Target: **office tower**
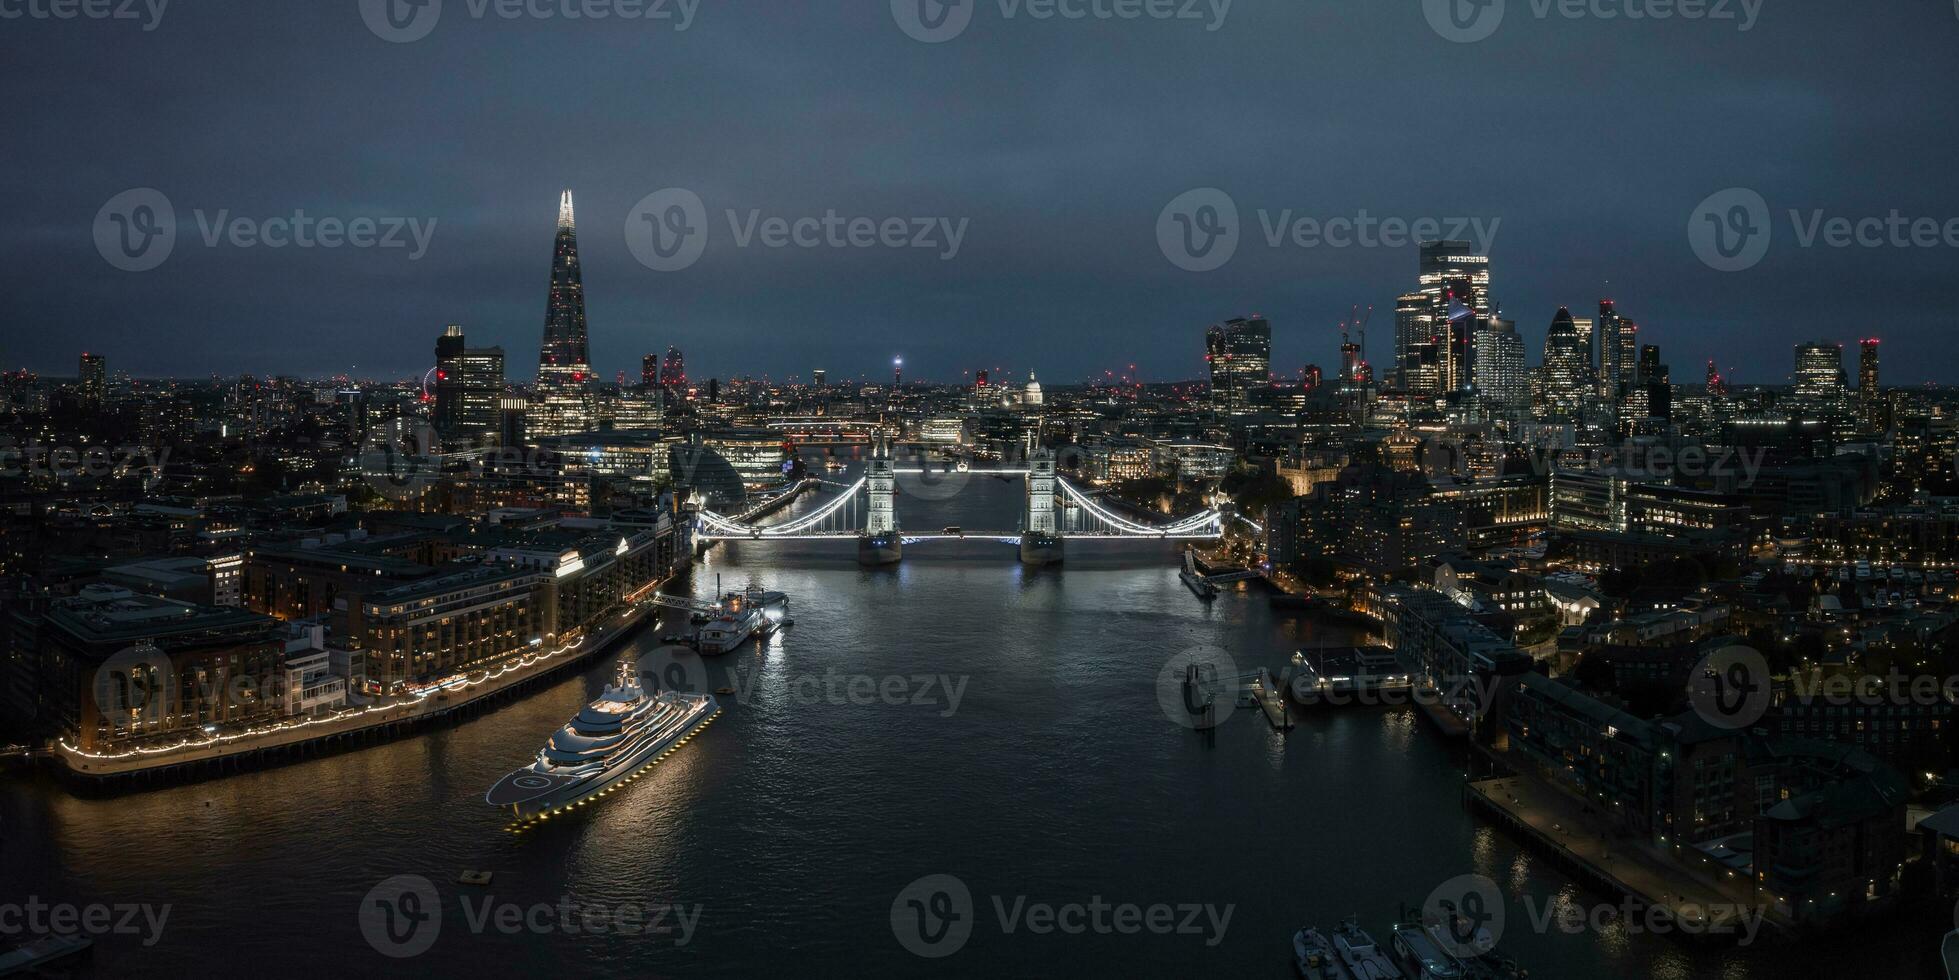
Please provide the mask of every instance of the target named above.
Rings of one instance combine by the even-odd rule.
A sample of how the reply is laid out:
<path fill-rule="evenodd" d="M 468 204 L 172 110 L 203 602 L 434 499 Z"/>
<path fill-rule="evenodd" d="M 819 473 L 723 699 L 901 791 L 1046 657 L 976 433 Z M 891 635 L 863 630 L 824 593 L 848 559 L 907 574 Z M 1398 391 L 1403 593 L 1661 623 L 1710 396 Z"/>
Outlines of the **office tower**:
<path fill-rule="evenodd" d="M 1842 399 L 1846 393 L 1846 377 L 1842 367 L 1842 344 L 1820 341 L 1795 345 L 1795 392 L 1798 397 L 1828 402 Z"/>
<path fill-rule="evenodd" d="M 1302 372 L 1302 385 L 1304 389 L 1309 391 L 1319 387 L 1323 379 L 1323 373 L 1321 367 L 1316 364 L 1307 364 Z"/>
<path fill-rule="evenodd" d="M 1549 416 L 1563 418 L 1576 418 L 1581 415 L 1584 404 L 1591 395 L 1593 386 L 1588 353 L 1577 331 L 1574 320 L 1567 308 L 1560 307 L 1548 331 L 1543 361 L 1546 409 Z"/>
<path fill-rule="evenodd" d="M 1416 346 L 1427 342 L 1431 336 L 1429 317 L 1430 305 L 1428 297 L 1419 291 L 1401 295 L 1397 298 L 1395 311 L 1394 360 L 1394 382 L 1397 387 L 1412 388 L 1411 380 L 1419 364 L 1420 356 Z"/>
<path fill-rule="evenodd" d="M 1474 297 L 1467 294 L 1467 283 L 1458 281 L 1445 290 L 1446 314 L 1436 338 L 1440 365 L 1440 388 L 1445 395 L 1466 390 L 1471 384 L 1471 365 L 1474 337 L 1487 321 L 1483 314 L 1469 305 L 1468 301 Z"/>
<path fill-rule="evenodd" d="M 1880 432 L 1888 427 L 1888 420 L 1884 419 L 1883 401 L 1879 378 L 1879 340 L 1875 338 L 1860 340 L 1860 364 L 1858 397 L 1861 422 L 1866 432 Z"/>
<path fill-rule="evenodd" d="M 1448 312 L 1447 294 L 1453 292 L 1479 318 L 1490 314 L 1490 263 L 1488 257 L 1474 253 L 1469 242 L 1457 241 L 1428 241 L 1420 244 L 1419 291 L 1428 298 L 1432 326 L 1446 320 Z"/>
<path fill-rule="evenodd" d="M 648 387 L 657 386 L 660 382 L 660 358 L 658 354 L 649 353 L 642 357 L 642 367 L 641 384 Z"/>
<path fill-rule="evenodd" d="M 1640 349 L 1638 363 L 1637 376 L 1640 380 L 1669 382 L 1667 367 L 1660 362 L 1660 354 L 1658 345 L 1645 345 Z"/>
<path fill-rule="evenodd" d="M 813 387 L 821 389 L 827 386 L 827 371 L 824 369 L 814 369 L 812 376 L 812 381 Z"/>
<path fill-rule="evenodd" d="M 1428 311 L 1421 324 L 1436 347 L 1439 370 L 1438 384 L 1443 393 L 1459 392 L 1469 384 L 1469 363 L 1475 331 L 1492 315 L 1489 257 L 1474 253 L 1469 242 L 1456 241 L 1426 241 L 1419 246 L 1419 292 L 1427 299 Z M 1399 330 L 1400 305 L 1397 309 Z"/>
<path fill-rule="evenodd" d="M 684 358 L 680 349 L 669 345 L 661 368 L 660 383 L 671 390 L 682 391 L 687 387 L 687 379 Z"/>
<path fill-rule="evenodd" d="M 1587 377 L 1596 380 L 1598 376 L 1597 363 L 1599 357 L 1596 325 L 1593 318 L 1578 318 L 1574 317 L 1572 321 L 1573 329 L 1586 356 L 1586 367 Z"/>
<path fill-rule="evenodd" d="M 1658 345 L 1646 345 L 1640 349 L 1634 364 L 1633 378 L 1620 388 L 1618 411 L 1622 432 L 1627 436 L 1663 433 L 1671 416 L 1671 395 L 1670 372 L 1660 360 Z"/>
<path fill-rule="evenodd" d="M 503 396 L 498 401 L 498 433 L 500 445 L 507 447 L 518 447 L 526 445 L 528 436 L 527 425 L 530 403 L 525 398 L 513 396 Z"/>
<path fill-rule="evenodd" d="M 1475 339 L 1475 359 L 1474 386 L 1495 413 L 1504 416 L 1513 415 L 1528 407 L 1529 401 L 1525 363 L 1525 345 L 1512 320 L 1498 318 L 1491 321 L 1487 329 L 1478 332 Z"/>
<path fill-rule="evenodd" d="M 1705 383 L 1709 396 L 1714 397 L 1725 396 L 1726 392 L 1725 382 L 1716 365 L 1715 361 L 1710 359 L 1707 363 L 1706 368 Z"/>
<path fill-rule="evenodd" d="M 596 413 L 589 385 L 592 377 L 582 275 L 579 262 L 572 195 L 567 189 L 561 197 L 545 322 L 535 394 L 536 410 L 530 422 L 531 436 L 550 436 L 589 431 L 596 426 Z"/>
<path fill-rule="evenodd" d="M 1271 332 L 1269 322 L 1261 315 L 1255 314 L 1247 318 L 1235 318 L 1206 329 L 1206 356 L 1210 371 L 1213 410 L 1240 414 L 1248 410 L 1255 391 L 1269 383 Z"/>
<path fill-rule="evenodd" d="M 468 348 L 461 325 L 449 325 L 437 341 L 433 423 L 437 433 L 445 443 L 465 443 L 496 433 L 499 427 L 499 406 L 504 386 L 505 355 L 502 347 Z"/>
<path fill-rule="evenodd" d="M 81 399 L 93 407 L 100 407 L 106 395 L 107 374 L 105 358 L 101 355 L 84 353 L 80 355 L 78 375 Z"/>
<path fill-rule="evenodd" d="M 1600 299 L 1599 312 L 1591 342 L 1597 349 L 1597 376 L 1600 393 L 1609 400 L 1616 399 L 1635 379 L 1638 350 L 1636 323 L 1618 313 L 1613 299 Z"/>

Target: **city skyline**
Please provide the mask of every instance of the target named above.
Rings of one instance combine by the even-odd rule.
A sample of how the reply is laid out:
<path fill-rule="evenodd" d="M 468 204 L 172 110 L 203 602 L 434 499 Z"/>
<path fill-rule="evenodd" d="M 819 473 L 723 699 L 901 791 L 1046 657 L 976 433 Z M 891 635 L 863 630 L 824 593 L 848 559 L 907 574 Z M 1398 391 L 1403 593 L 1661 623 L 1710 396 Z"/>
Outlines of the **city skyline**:
<path fill-rule="evenodd" d="M 1128 362 L 1153 379 L 1196 375 L 1187 331 L 1235 310 L 1262 310 L 1276 326 L 1276 364 L 1333 363 L 1337 322 L 1355 302 L 1386 311 L 1407 287 L 1406 259 L 1395 249 L 1270 247 L 1265 225 L 1292 215 L 1500 218 L 1491 252 L 1505 284 L 1497 297 L 1536 357 L 1552 312 L 1610 295 L 1640 310 L 1642 326 L 1672 338 L 1678 364 L 1716 358 L 1738 381 L 1777 382 L 1788 374 L 1779 351 L 1791 335 L 1885 336 L 1899 385 L 1937 381 L 1948 248 L 1804 248 L 1796 240 L 1811 217 L 1959 217 L 1959 199 L 1938 175 L 1952 110 L 1922 96 L 1959 82 L 1959 20 L 1931 9 L 1861 9 L 1859 31 L 1886 39 L 1883 56 L 1830 57 L 1833 15 L 1771 8 L 1744 33 L 1732 25 L 1508 18 L 1496 35 L 1471 45 L 1438 37 L 1415 4 L 1332 8 L 1236 4 L 1219 28 L 984 20 L 947 45 L 918 45 L 881 6 L 830 13 L 702 9 L 690 27 L 626 39 L 592 25 L 453 17 L 412 45 L 378 40 L 347 3 L 287 13 L 221 2 L 174 10 L 154 32 L 22 21 L 35 38 L 0 73 L 28 98 L 17 108 L 23 133 L 88 115 L 113 139 L 22 141 L 3 168 L 21 194 L 0 252 L 26 285 L 0 301 L 11 330 L 0 364 L 64 371 L 83 342 L 143 375 L 409 373 L 426 366 L 423 345 L 398 341 L 458 321 L 483 343 L 520 351 L 536 341 L 539 227 L 551 196 L 569 185 L 581 193 L 595 365 L 606 378 L 671 343 L 708 363 L 778 376 L 840 366 L 870 337 L 907 330 L 914 377 L 944 377 L 957 364 L 1037 361 L 1057 382 Z M 972 225 L 956 258 L 916 249 L 736 247 L 725 212 L 737 216 L 943 216 Z M 427 253 L 206 246 L 197 216 L 263 219 L 294 214 L 437 219 Z M 148 186 L 174 202 L 184 239 L 166 265 L 140 274 L 110 268 L 90 244 L 90 223 L 106 200 Z M 1149 229 L 1167 201 L 1208 186 L 1236 200 L 1245 240 L 1228 266 L 1195 274 L 1166 263 Z M 1769 204 L 1777 240 L 1761 264 L 1734 274 L 1709 269 L 1686 240 L 1696 206 L 1727 187 L 1750 187 Z M 671 186 L 698 194 L 714 237 L 692 268 L 660 273 L 635 260 L 622 235 L 637 200 Z M 1207 49 L 1302 70 L 1219 91 Z M 128 81 L 122 106 L 94 105 L 86 85 L 51 85 L 76 63 Z M 300 77 L 338 80 L 272 118 L 259 109 L 262 89 Z M 831 112 L 800 112 L 783 79 L 828 77 L 843 94 Z M 1557 158 L 1603 138 L 1615 148 L 1554 176 L 1519 172 L 1504 160 Z M 944 101 L 883 84 L 893 70 L 956 99 L 973 124 L 950 126 Z M 1403 125 L 1445 84 L 1476 111 Z M 523 69 L 476 77 L 471 64 L 554 65 L 547 85 Z M 1436 168 L 1427 151 L 1440 144 L 1483 148 Z M 194 112 L 165 95 L 181 86 L 210 94 Z M 1239 160 L 1212 152 L 1250 133 L 1257 149 Z M 1696 68 L 1654 79 L 1647 67 L 1677 56 Z M 1102 107 L 1087 133 L 1070 123 L 1084 99 Z M 1086 42 L 1126 29 L 1121 55 Z M 363 147 L 385 145 L 395 156 L 379 167 Z M 770 65 L 756 74 L 713 70 L 726 64 Z M 1870 109 L 1847 119 L 1833 108 L 1847 100 Z M 984 72 L 968 77 L 961 59 L 983 55 Z"/>

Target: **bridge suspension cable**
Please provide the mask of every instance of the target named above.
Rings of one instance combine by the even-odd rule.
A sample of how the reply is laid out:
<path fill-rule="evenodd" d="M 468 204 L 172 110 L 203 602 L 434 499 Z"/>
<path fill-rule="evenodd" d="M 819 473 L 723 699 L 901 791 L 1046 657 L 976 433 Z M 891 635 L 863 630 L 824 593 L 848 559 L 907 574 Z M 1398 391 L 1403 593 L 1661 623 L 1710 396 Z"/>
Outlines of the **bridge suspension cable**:
<path fill-rule="evenodd" d="M 700 513 L 701 521 L 718 534 L 767 537 L 793 535 L 822 522 L 843 508 L 852 505 L 867 481 L 860 479 L 830 502 L 806 515 L 781 524 L 764 527 L 740 523 L 704 509 Z"/>
<path fill-rule="evenodd" d="M 1056 482 L 1071 500 L 1096 517 L 1122 533 L 1151 536 L 1172 535 L 1186 535 L 1201 529 L 1211 528 L 1221 524 L 1221 515 L 1215 510 L 1207 510 L 1169 525 L 1157 527 L 1148 526 L 1125 519 L 1103 508 L 1064 478 L 1057 478 Z"/>

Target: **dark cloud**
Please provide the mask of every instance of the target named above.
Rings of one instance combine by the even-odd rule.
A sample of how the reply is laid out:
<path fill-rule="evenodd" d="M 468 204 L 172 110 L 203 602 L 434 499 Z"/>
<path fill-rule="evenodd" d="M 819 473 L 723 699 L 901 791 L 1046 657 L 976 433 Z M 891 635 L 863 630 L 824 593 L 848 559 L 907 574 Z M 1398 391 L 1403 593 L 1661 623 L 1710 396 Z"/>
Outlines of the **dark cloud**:
<path fill-rule="evenodd" d="M 577 191 L 596 366 L 607 376 L 674 342 L 699 374 L 880 374 L 898 349 L 916 376 L 950 378 L 973 366 L 1032 368 L 1060 382 L 1129 362 L 1158 380 L 1197 374 L 1203 324 L 1254 309 L 1273 317 L 1278 367 L 1335 363 L 1336 323 L 1355 302 L 1377 306 L 1375 343 L 1385 343 L 1394 295 L 1413 284 L 1414 249 L 1267 249 L 1255 213 L 1501 218 L 1493 245 L 1495 292 L 1530 340 L 1532 360 L 1557 305 L 1588 306 L 1609 289 L 1686 380 L 1711 356 L 1749 380 L 1782 380 L 1797 339 L 1882 334 L 1890 379 L 1950 381 L 1950 249 L 1795 248 L 1787 211 L 1959 218 L 1959 191 L 1948 176 L 1959 122 L 1959 18 L 1949 4 L 1763 4 L 1757 23 L 1537 18 L 1532 0 L 1509 0 L 1504 26 L 1482 43 L 1453 44 L 1431 31 L 1418 2 L 1236 0 L 1216 32 L 1195 22 L 1007 19 L 987 0 L 958 39 L 922 45 L 900 31 L 885 3 L 701 3 L 686 32 L 658 22 L 475 19 L 455 0 L 427 40 L 390 45 L 366 29 L 354 1 L 175 0 L 154 32 L 129 22 L 0 21 L 9 45 L 0 262 L 15 273 L 0 297 L 5 362 L 65 374 L 83 346 L 138 374 L 349 371 L 392 377 L 421 370 L 443 323 L 463 321 L 473 340 L 504 344 L 520 377 L 540 334 L 557 190 Z M 411 263 L 403 251 L 204 248 L 192 212 L 264 217 L 314 215 L 435 218 L 429 254 Z M 935 216 L 970 222 L 956 260 L 913 249 L 735 249 L 725 210 L 781 216 Z M 1157 250 L 1155 218 L 1172 196 L 1204 185 L 1225 189 L 1244 213 L 1244 240 L 1231 264 L 1204 275 L 1177 270 Z M 1700 264 L 1685 239 L 1689 213 L 1713 190 L 1756 188 L 1775 212 L 1777 243 L 1757 268 L 1725 275 Z M 700 263 L 678 274 L 648 271 L 625 248 L 626 214 L 643 195 L 671 185 L 693 189 L 707 205 L 713 239 Z M 143 185 L 164 191 L 184 226 L 171 260 L 152 273 L 119 273 L 95 252 L 95 212 L 118 191 Z"/>

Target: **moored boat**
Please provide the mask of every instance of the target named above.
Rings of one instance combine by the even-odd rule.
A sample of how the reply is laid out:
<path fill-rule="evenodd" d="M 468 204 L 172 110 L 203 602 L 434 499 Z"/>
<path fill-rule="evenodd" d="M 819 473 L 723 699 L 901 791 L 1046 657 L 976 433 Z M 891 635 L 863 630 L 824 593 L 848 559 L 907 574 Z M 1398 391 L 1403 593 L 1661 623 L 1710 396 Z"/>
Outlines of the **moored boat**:
<path fill-rule="evenodd" d="M 548 817 L 614 790 L 683 742 L 719 714 L 719 704 L 712 695 L 665 692 L 650 696 L 642 685 L 635 664 L 625 660 L 614 683 L 553 736 L 530 765 L 510 773 L 489 790 L 485 798 L 490 805 L 509 809 L 519 819 Z"/>

